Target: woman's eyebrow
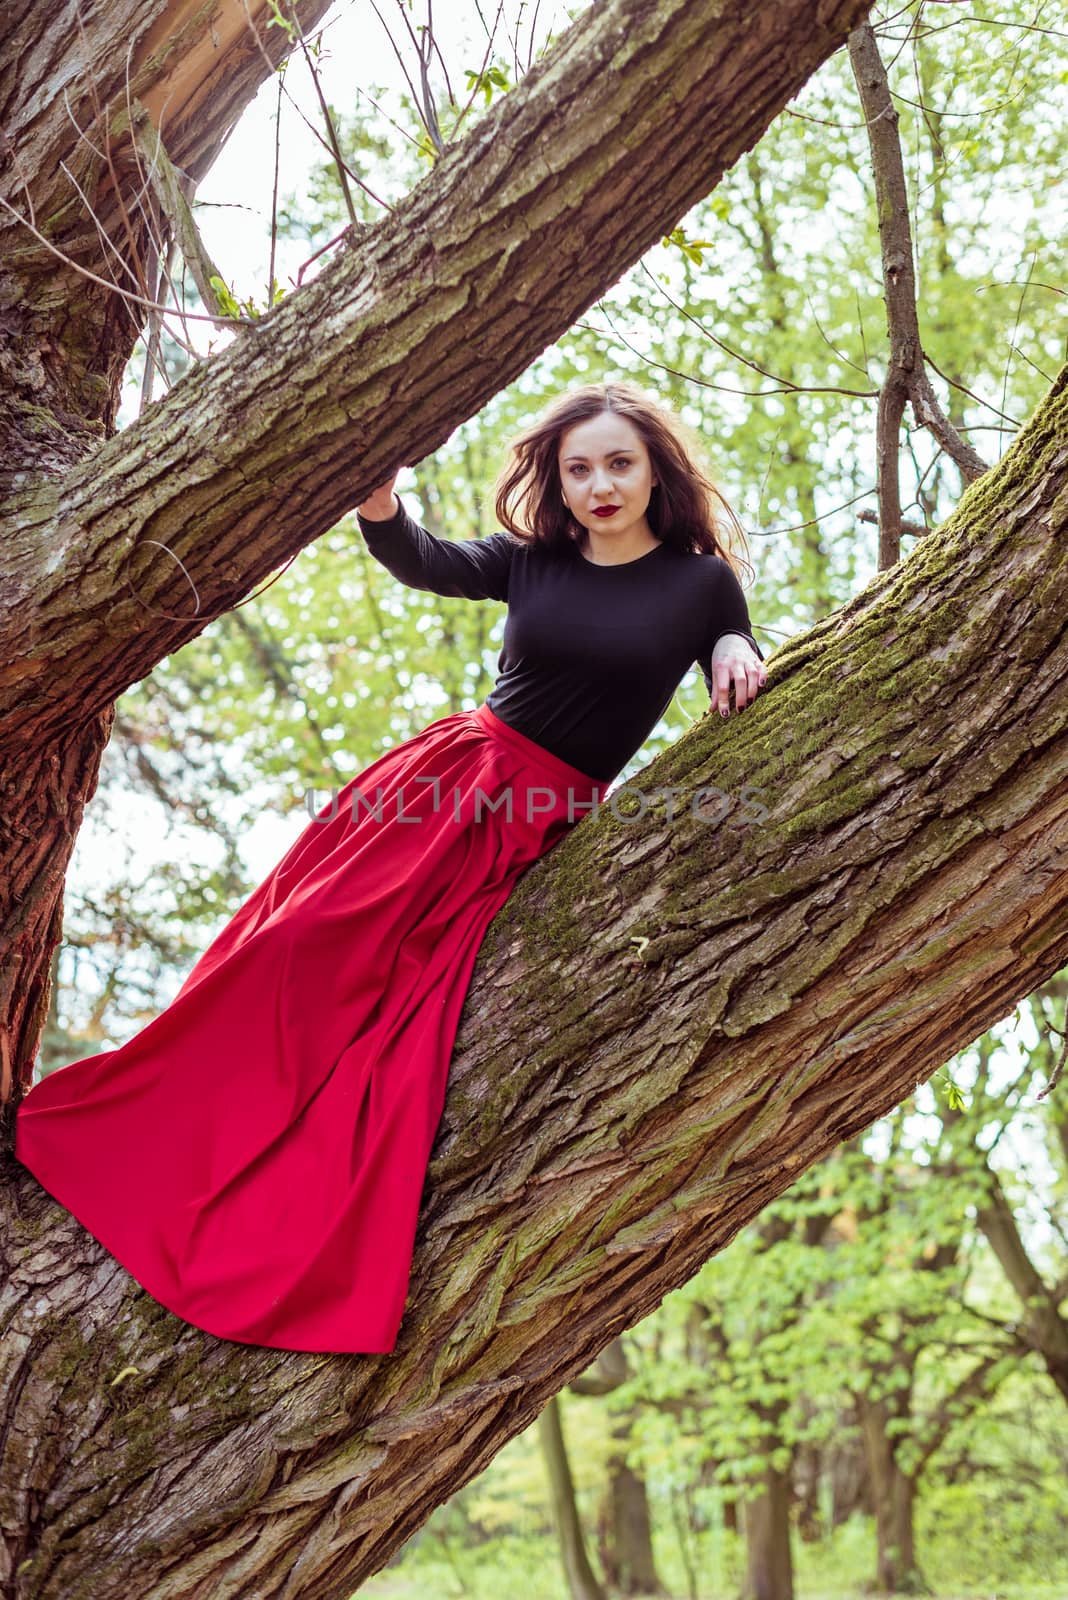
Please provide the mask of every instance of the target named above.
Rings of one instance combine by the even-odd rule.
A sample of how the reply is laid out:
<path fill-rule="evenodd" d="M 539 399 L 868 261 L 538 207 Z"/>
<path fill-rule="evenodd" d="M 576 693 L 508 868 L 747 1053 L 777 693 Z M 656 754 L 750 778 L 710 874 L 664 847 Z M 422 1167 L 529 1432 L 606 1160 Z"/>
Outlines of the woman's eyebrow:
<path fill-rule="evenodd" d="M 606 451 L 604 454 L 606 459 L 621 455 L 634 455 L 633 449 L 629 447 L 620 447 L 622 448 Z M 581 455 L 571 454 L 562 458 L 566 461 L 574 460 L 583 461 L 589 459 Z"/>

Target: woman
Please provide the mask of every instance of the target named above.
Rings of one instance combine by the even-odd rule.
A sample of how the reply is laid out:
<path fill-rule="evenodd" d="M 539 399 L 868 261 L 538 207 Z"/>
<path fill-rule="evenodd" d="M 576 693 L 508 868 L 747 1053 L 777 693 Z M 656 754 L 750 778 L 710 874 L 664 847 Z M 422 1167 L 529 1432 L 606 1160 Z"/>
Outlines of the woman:
<path fill-rule="evenodd" d="M 508 601 L 498 680 L 484 705 L 442 718 L 374 762 L 322 810 L 198 960 L 172 1004 L 128 1043 L 53 1072 L 27 1094 L 16 1115 L 16 1155 L 158 1301 L 192 1324 L 229 1340 L 295 1350 L 385 1352 L 394 1348 L 406 1297 L 420 1193 L 444 1098 L 449 1055 L 483 933 L 524 870 L 592 810 L 661 717 L 691 662 L 699 661 L 721 715 L 749 705 L 766 679 L 728 542 L 719 540 L 712 486 L 694 463 L 680 423 L 628 382 L 605 382 L 564 394 L 516 442 L 497 486 L 496 512 L 504 530 L 482 539 L 440 541 L 414 523 L 392 489 L 396 474 L 357 508 L 367 548 L 401 581 L 439 594 Z"/>

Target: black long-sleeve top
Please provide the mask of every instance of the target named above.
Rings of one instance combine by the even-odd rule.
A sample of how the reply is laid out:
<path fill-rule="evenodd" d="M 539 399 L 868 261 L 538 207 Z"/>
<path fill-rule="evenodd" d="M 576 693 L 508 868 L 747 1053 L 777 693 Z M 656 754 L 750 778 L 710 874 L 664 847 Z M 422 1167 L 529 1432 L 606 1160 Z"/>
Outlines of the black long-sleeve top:
<path fill-rule="evenodd" d="M 357 517 L 368 551 L 404 585 L 441 595 L 507 601 L 508 610 L 496 682 L 485 704 L 503 721 L 592 778 L 609 783 L 639 749 L 670 704 L 679 682 L 696 660 L 712 693 L 710 656 L 717 639 L 727 632 L 743 634 L 763 659 L 752 633 L 743 588 L 722 556 L 683 552 L 664 542 L 637 559 L 609 566 L 593 563 L 575 546 L 552 551 L 502 532 L 466 540 L 442 540 L 415 523 L 398 497 L 399 513 L 384 522 Z"/>

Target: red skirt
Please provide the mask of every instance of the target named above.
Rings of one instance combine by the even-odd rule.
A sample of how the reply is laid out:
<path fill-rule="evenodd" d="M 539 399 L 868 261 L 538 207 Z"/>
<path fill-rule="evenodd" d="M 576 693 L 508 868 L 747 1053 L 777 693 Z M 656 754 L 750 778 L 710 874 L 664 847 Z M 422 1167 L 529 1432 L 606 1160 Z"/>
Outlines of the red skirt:
<path fill-rule="evenodd" d="M 404 1310 L 421 1189 L 442 1107 L 455 1032 L 481 939 L 522 872 L 594 808 L 607 789 L 507 725 L 485 707 L 444 717 L 373 763 L 330 800 L 198 960 L 173 1002 L 128 1043 L 53 1071 L 26 1094 L 16 1114 L 16 1156 L 159 1303 L 202 1330 L 238 1342 L 300 1351 L 385 1353 L 393 1349 Z"/>

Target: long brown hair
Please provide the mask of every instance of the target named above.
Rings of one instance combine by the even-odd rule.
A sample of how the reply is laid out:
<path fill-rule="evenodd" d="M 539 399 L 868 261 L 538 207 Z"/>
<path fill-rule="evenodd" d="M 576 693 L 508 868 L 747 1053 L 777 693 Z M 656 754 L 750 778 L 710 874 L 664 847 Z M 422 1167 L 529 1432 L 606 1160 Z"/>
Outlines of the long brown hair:
<path fill-rule="evenodd" d="M 753 575 L 745 532 L 731 506 L 699 462 L 703 452 L 699 436 L 676 415 L 629 380 L 619 379 L 589 384 L 565 392 L 549 403 L 537 420 L 509 442 L 509 457 L 494 486 L 495 512 L 499 525 L 524 541 L 559 549 L 578 542 L 583 532 L 564 504 L 558 461 L 559 441 L 567 428 L 608 411 L 631 421 L 646 445 L 656 479 L 646 515 L 654 536 L 685 551 L 720 555 L 740 579 L 744 570 Z"/>

